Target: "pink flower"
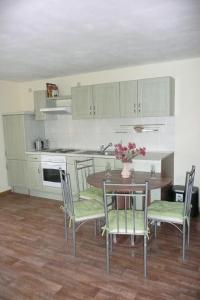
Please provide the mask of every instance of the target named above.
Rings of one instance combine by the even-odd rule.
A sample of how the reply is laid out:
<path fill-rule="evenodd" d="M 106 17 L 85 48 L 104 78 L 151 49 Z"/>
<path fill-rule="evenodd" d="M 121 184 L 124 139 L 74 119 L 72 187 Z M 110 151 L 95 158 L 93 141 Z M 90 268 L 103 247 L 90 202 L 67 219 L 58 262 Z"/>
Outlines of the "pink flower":
<path fill-rule="evenodd" d="M 136 148 L 136 144 L 134 143 L 130 143 L 129 141 L 128 146 L 125 146 L 120 143 L 115 145 L 115 153 L 116 159 L 121 160 L 123 162 L 132 162 L 132 160 L 135 156 L 139 155 L 143 155 L 143 157 L 146 153 L 146 149 L 145 147 L 141 148 Z"/>

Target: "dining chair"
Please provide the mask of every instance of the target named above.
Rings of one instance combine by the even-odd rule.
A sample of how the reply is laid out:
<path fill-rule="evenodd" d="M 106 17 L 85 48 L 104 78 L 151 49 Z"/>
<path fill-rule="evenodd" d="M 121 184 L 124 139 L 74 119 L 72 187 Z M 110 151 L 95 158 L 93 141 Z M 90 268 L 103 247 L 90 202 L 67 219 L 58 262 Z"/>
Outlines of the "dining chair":
<path fill-rule="evenodd" d="M 190 218 L 191 204 L 192 190 L 194 182 L 195 170 L 195 166 L 192 166 L 191 172 L 186 172 L 185 189 L 185 197 L 184 202 L 175 202 L 160 200 L 162 201 L 154 200 L 148 208 L 148 221 L 154 225 L 155 237 L 157 236 L 157 222 L 169 223 L 175 227 L 181 232 L 182 236 L 182 260 L 185 261 L 185 251 L 186 235 L 187 237 L 188 248 L 189 247 L 190 231 Z M 186 233 L 187 230 L 187 235 Z"/>
<path fill-rule="evenodd" d="M 103 183 L 105 215 L 106 223 L 103 229 L 106 233 L 106 269 L 109 274 L 110 268 L 110 255 L 112 252 L 112 241 L 113 235 L 126 235 L 143 236 L 144 242 L 144 277 L 148 276 L 147 275 L 147 239 L 148 235 L 147 216 L 148 183 L 140 184 L 128 183 L 130 184 L 119 184 L 111 183 L 104 181 Z M 136 202 L 140 199 L 142 204 L 140 209 L 136 209 Z M 121 204 L 123 200 L 124 205 Z"/>
<path fill-rule="evenodd" d="M 103 193 L 102 189 L 100 189 L 90 186 L 87 182 L 87 176 L 95 173 L 94 159 L 92 158 L 88 158 L 90 159 L 79 160 L 75 160 L 75 169 L 77 186 L 78 194 L 80 199 L 93 200 L 99 201 L 99 202 L 103 203 Z"/>
<path fill-rule="evenodd" d="M 73 251 L 73 255 L 76 256 L 76 233 L 80 226 L 89 221 L 94 220 L 98 220 L 105 217 L 104 209 L 103 204 L 93 199 L 87 200 L 80 200 L 74 201 L 72 193 L 70 175 L 69 173 L 65 173 L 64 171 L 60 169 L 61 186 L 62 190 L 64 218 L 65 234 L 66 242 L 68 239 L 67 220 L 69 219 L 69 228 L 72 224 L 72 231 Z"/>

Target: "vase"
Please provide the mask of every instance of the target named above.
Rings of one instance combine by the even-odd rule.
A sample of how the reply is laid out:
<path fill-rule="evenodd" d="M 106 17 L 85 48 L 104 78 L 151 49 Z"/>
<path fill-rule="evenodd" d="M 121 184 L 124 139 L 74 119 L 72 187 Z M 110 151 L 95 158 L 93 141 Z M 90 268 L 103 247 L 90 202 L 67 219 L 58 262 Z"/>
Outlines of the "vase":
<path fill-rule="evenodd" d="M 130 162 L 123 162 L 123 168 L 121 174 L 122 178 L 126 178 L 125 179 L 130 177 L 131 175 L 131 167 L 132 163 Z"/>

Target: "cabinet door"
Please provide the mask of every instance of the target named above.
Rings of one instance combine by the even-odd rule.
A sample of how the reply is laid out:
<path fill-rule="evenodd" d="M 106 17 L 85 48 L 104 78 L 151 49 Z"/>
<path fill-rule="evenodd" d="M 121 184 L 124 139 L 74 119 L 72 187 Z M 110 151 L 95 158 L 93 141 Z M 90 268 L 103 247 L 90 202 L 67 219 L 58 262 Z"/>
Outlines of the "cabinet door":
<path fill-rule="evenodd" d="M 106 165 L 107 167 L 108 163 L 112 171 L 114 168 L 114 163 L 115 159 L 113 158 L 94 158 L 95 170 L 95 172 L 98 172 L 105 171 Z"/>
<path fill-rule="evenodd" d="M 120 111 L 121 117 L 137 117 L 137 82 L 136 80 L 134 81 L 128 81 L 120 82 Z"/>
<path fill-rule="evenodd" d="M 72 115 L 73 119 L 84 119 L 93 118 L 93 110 L 92 91 L 92 87 L 90 86 L 77 86 L 79 87 L 74 87 L 71 89 L 72 97 Z"/>
<path fill-rule="evenodd" d="M 42 191 L 43 186 L 42 183 L 41 166 L 40 162 L 27 161 L 27 166 L 28 188 L 30 189 Z"/>
<path fill-rule="evenodd" d="M 152 116 L 168 116 L 173 114 L 173 93 L 172 89 L 173 89 L 172 83 L 173 79 L 169 77 L 164 77 L 160 78 L 156 78 L 139 80 L 138 83 L 138 115 L 141 116 L 145 117 Z"/>
<path fill-rule="evenodd" d="M 35 91 L 34 94 L 34 105 L 35 119 L 38 120 L 46 120 L 46 114 L 42 112 L 40 112 L 40 108 L 42 108 L 46 107 L 46 91 L 42 90 L 40 91 Z"/>
<path fill-rule="evenodd" d="M 3 117 L 4 127 L 5 146 L 7 159 L 21 159 L 21 160 L 25 159 L 25 153 L 26 149 L 25 142 L 25 134 L 24 115 L 7 115 Z"/>
<path fill-rule="evenodd" d="M 118 117 L 120 116 L 119 95 L 119 83 L 115 82 L 116 83 L 108 83 L 96 85 L 93 86 L 93 92 L 94 112 L 94 118 L 113 118 Z"/>
<path fill-rule="evenodd" d="M 8 179 L 9 184 L 15 192 L 15 189 L 20 188 L 23 190 L 27 187 L 26 176 L 26 161 L 22 160 L 7 160 Z"/>

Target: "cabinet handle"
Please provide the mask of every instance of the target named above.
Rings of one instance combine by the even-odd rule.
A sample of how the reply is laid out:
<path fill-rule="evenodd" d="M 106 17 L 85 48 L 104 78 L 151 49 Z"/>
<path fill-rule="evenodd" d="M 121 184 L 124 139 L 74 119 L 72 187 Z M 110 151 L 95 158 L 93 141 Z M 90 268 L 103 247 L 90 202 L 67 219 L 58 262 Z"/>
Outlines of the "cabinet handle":
<path fill-rule="evenodd" d="M 94 104 L 93 106 L 93 110 L 94 116 L 96 113 L 96 108 Z"/>
<path fill-rule="evenodd" d="M 40 168 L 38 166 L 38 172 L 40 175 Z"/>
<path fill-rule="evenodd" d="M 138 112 L 141 112 L 141 105 L 142 104 L 138 103 Z"/>
<path fill-rule="evenodd" d="M 134 113 L 136 113 L 136 104 L 134 102 Z"/>

